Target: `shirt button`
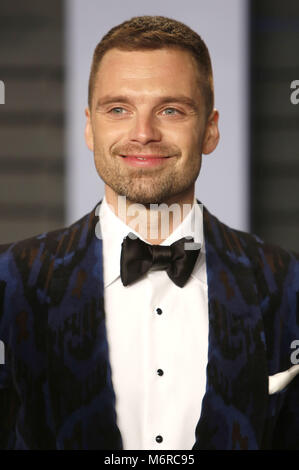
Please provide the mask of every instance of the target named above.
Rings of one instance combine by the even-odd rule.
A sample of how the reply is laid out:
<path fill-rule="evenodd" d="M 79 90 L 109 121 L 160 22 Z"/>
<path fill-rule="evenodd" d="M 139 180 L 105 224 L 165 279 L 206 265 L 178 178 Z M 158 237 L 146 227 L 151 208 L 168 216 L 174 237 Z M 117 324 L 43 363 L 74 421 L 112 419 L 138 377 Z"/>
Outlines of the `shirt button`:
<path fill-rule="evenodd" d="M 156 442 L 158 443 L 162 443 L 163 439 L 162 436 L 158 435 L 157 437 L 156 435 Z"/>
<path fill-rule="evenodd" d="M 157 314 L 160 315 L 162 314 L 162 309 L 161 308 L 157 308 L 156 311 Z"/>
<path fill-rule="evenodd" d="M 162 369 L 158 369 L 157 372 L 158 375 L 161 376 L 164 374 L 164 373 Z"/>

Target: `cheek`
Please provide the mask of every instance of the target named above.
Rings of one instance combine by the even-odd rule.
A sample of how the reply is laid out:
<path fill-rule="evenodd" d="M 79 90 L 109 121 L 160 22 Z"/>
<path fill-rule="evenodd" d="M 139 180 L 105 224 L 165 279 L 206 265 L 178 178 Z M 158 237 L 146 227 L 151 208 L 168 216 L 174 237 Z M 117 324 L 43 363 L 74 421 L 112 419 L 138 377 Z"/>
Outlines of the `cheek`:
<path fill-rule="evenodd" d="M 109 133 L 103 126 L 99 126 L 95 129 L 94 136 L 94 140 L 96 147 L 100 147 L 103 148 L 108 146 L 109 147 L 111 141 L 111 137 Z"/>
<path fill-rule="evenodd" d="M 198 139 L 198 136 L 193 135 L 195 136 L 191 136 L 187 139 L 186 140 L 186 135 L 181 141 L 180 146 L 181 150 L 187 159 L 189 159 L 195 154 L 197 154 L 200 149 L 200 139 Z"/>
<path fill-rule="evenodd" d="M 193 151 L 200 152 L 200 153 L 202 152 L 203 140 L 204 137 L 202 129 L 199 128 L 192 133 L 192 137 L 190 139 L 190 147 L 191 147 Z"/>
<path fill-rule="evenodd" d="M 96 141 L 105 147 L 109 147 L 115 143 L 116 143 L 125 138 L 125 132 L 118 126 L 105 123 L 102 123 L 98 125 L 96 134 Z"/>
<path fill-rule="evenodd" d="M 180 126 L 174 126 L 170 129 L 163 129 L 162 132 L 162 140 L 167 143 L 172 144 L 178 147 L 182 151 L 189 147 L 190 143 L 189 143 L 192 138 L 190 135 L 190 129 L 189 131 L 184 129 L 184 127 Z"/>
<path fill-rule="evenodd" d="M 199 126 L 191 125 L 193 126 L 188 125 L 184 126 L 180 125 L 175 128 L 170 132 L 165 134 L 166 139 L 175 144 L 183 151 L 186 152 L 192 151 L 199 146 L 199 143 L 201 143 L 202 137 L 202 130 Z"/>

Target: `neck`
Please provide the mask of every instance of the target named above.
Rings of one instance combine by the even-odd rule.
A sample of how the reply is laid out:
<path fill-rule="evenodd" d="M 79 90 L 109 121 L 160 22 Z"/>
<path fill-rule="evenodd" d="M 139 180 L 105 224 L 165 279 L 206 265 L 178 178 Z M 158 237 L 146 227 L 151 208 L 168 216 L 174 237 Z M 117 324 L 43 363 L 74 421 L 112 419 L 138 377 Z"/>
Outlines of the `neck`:
<path fill-rule="evenodd" d="M 114 192 L 110 187 L 106 185 L 105 190 L 105 194 L 106 200 L 113 212 L 126 224 L 134 230 L 145 240 L 152 244 L 159 244 L 169 237 L 174 230 L 180 225 L 192 208 L 194 200 L 194 186 L 187 191 L 169 198 L 158 204 L 140 204 L 131 201 L 124 196 L 121 196 Z"/>

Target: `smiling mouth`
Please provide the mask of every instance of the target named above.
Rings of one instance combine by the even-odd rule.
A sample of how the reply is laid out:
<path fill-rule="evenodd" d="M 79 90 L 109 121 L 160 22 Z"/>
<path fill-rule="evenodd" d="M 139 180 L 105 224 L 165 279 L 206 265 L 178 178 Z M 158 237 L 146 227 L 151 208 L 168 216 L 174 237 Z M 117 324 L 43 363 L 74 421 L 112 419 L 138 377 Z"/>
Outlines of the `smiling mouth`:
<path fill-rule="evenodd" d="M 175 156 L 171 156 L 149 155 L 120 155 L 118 156 L 122 158 L 126 165 L 133 167 L 147 168 L 156 167 L 164 165 L 166 165 L 166 161 L 174 157 Z"/>
<path fill-rule="evenodd" d="M 135 155 L 119 155 L 123 158 L 134 158 L 138 160 L 143 160 L 158 159 L 167 158 L 171 158 L 171 156 L 167 156 L 151 155 L 148 156 L 148 155 L 139 156 Z"/>

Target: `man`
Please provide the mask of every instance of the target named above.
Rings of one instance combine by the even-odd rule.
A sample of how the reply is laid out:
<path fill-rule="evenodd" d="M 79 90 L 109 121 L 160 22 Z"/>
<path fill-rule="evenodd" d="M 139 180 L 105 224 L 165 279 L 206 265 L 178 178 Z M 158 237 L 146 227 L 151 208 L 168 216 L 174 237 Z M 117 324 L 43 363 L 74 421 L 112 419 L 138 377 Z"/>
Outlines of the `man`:
<path fill-rule="evenodd" d="M 183 24 L 168 17 L 134 17 L 109 31 L 96 48 L 91 69 L 85 138 L 93 153 L 97 171 L 105 183 L 105 198 L 91 212 L 69 227 L 0 247 L 0 337 L 5 345 L 6 361 L 0 368 L 0 441 L 3 448 L 18 449 L 299 449 L 299 418 L 297 366 L 291 363 L 291 345 L 299 336 L 298 292 L 299 288 L 299 258 L 279 248 L 267 245 L 256 237 L 225 226 L 194 198 L 194 185 L 200 170 L 202 154 L 210 154 L 219 141 L 218 112 L 214 109 L 212 72 L 208 50 L 199 36 Z"/>

